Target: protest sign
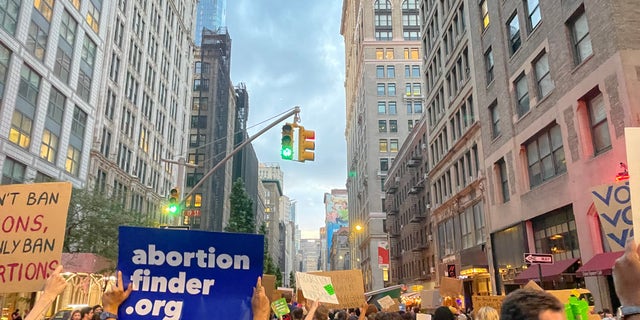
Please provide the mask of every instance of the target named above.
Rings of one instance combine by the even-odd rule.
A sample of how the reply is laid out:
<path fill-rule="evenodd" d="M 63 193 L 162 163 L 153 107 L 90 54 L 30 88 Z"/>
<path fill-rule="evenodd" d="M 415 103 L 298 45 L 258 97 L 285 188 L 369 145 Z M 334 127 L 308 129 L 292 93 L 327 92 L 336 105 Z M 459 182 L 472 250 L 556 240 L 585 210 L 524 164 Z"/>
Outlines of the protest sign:
<path fill-rule="evenodd" d="M 280 293 L 276 291 L 276 277 L 275 275 L 263 274 L 262 279 L 262 286 L 264 287 L 266 296 L 272 301 L 276 300 L 280 298 Z M 277 298 L 275 300 L 274 298 L 277 294 Z"/>
<path fill-rule="evenodd" d="M 341 270 L 337 271 L 315 272 L 310 273 L 323 276 L 330 277 L 338 299 L 339 303 L 335 305 L 328 305 L 329 308 L 359 308 L 364 302 L 364 283 L 361 270 Z"/>
<path fill-rule="evenodd" d="M 71 196 L 72 184 L 67 182 L 45 183 L 10 185 L 0 185 L 0 242 L 0 293 L 27 292 L 42 290 L 45 280 L 61 262 L 68 208 Z"/>
<path fill-rule="evenodd" d="M 477 310 L 484 306 L 488 306 L 493 308 L 499 312 L 501 309 L 502 302 L 506 296 L 497 295 L 483 296 L 474 295 L 472 298 L 472 303 L 475 310 Z"/>
<path fill-rule="evenodd" d="M 118 269 L 122 271 L 125 285 L 135 284 L 133 294 L 120 306 L 119 313 L 120 319 L 209 319 L 214 309 L 216 318 L 252 320 L 251 309 L 251 297 L 258 277 L 262 275 L 264 239 L 262 235 L 232 233 L 222 233 L 188 230 L 159 229 L 132 227 L 119 227 L 119 252 Z"/>
<path fill-rule="evenodd" d="M 296 286 L 302 290 L 304 298 L 310 300 L 319 301 L 325 303 L 337 304 L 339 303 L 332 284 L 330 277 L 308 274 L 310 273 L 296 272 Z"/>
<path fill-rule="evenodd" d="M 598 186 L 592 189 L 592 194 L 594 205 L 598 213 L 599 218 L 607 240 L 612 251 L 619 251 L 623 250 L 626 243 L 629 238 L 633 237 L 633 231 L 631 197 L 629 181 Z"/>
<path fill-rule="evenodd" d="M 416 320 L 430 320 L 432 319 L 431 314 L 419 313 L 417 314 L 416 315 Z"/>
<path fill-rule="evenodd" d="M 377 300 L 378 303 L 382 309 L 383 310 L 387 310 L 396 303 L 395 302 L 390 296 L 385 296 Z"/>
<path fill-rule="evenodd" d="M 446 277 L 441 277 L 440 284 L 439 292 L 442 297 L 447 296 L 458 296 L 463 294 L 463 290 L 462 288 L 463 284 L 462 280 L 456 278 Z"/>
<path fill-rule="evenodd" d="M 638 147 L 640 144 L 640 128 L 635 128 L 627 127 L 625 130 L 625 140 L 627 155 L 627 165 L 629 176 L 629 185 L 631 193 L 630 196 L 630 207 L 640 208 L 640 150 Z M 640 209 L 631 212 L 631 217 L 627 216 L 627 217 L 632 219 L 632 221 L 640 221 Z M 632 225 L 632 231 L 626 231 L 632 234 L 628 236 L 633 238 L 633 234 L 640 232 L 640 223 L 633 227 Z"/>
<path fill-rule="evenodd" d="M 289 313 L 290 311 L 287 303 L 285 299 L 281 298 L 276 300 L 271 303 L 271 307 L 274 312 L 278 318 L 282 317 L 284 315 Z"/>

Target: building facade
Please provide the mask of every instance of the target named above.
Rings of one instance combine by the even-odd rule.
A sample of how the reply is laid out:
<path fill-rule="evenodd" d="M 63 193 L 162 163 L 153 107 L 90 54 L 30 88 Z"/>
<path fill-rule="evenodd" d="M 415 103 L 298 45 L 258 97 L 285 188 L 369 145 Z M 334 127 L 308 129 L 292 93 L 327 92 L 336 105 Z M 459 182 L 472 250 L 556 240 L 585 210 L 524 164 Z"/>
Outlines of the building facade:
<path fill-rule="evenodd" d="M 349 176 L 347 180 L 349 221 L 353 225 L 360 225 L 364 228 L 353 236 L 352 251 L 356 253 L 355 261 L 360 260 L 354 267 L 362 269 L 366 290 L 381 289 L 388 278 L 388 268 L 381 267 L 377 262 L 378 246 L 389 241 L 382 225 L 385 215 L 383 205 L 385 196 L 383 185 L 388 170 L 404 140 L 423 113 L 422 73 L 421 68 L 423 54 L 421 46 L 420 28 L 421 24 L 418 0 L 368 0 L 364 1 L 343 1 L 341 30 L 345 43 L 346 77 L 345 83 L 346 97 L 346 123 L 347 161 Z"/>
<path fill-rule="evenodd" d="M 482 125 L 482 144 L 477 144 L 484 154 L 483 170 L 486 174 L 488 217 L 488 231 L 491 235 L 492 275 L 497 292 L 507 292 L 537 275 L 523 262 L 523 253 L 530 252 L 552 254 L 555 260 L 555 269 L 546 273 L 541 283 L 545 289 L 585 286 L 594 294 L 597 310 L 607 307 L 612 309 L 620 305 L 614 294 L 610 273 L 614 258 L 604 261 L 594 275 L 581 277 L 577 269 L 602 253 L 619 250 L 610 244 L 601 227 L 607 222 L 600 219 L 593 205 L 591 189 L 596 186 L 614 182 L 620 163 L 626 162 L 624 127 L 638 127 L 639 97 L 637 67 L 639 59 L 640 37 L 635 31 L 640 23 L 636 18 L 640 10 L 634 1 L 509 1 L 483 0 L 478 2 L 469 2 L 472 58 L 476 77 L 478 116 Z"/>
<path fill-rule="evenodd" d="M 323 201 L 325 206 L 325 224 L 327 248 L 327 264 L 323 266 L 323 270 L 334 270 L 331 266 L 332 261 L 333 261 L 330 253 L 332 249 L 333 236 L 339 229 L 349 226 L 348 215 L 348 204 L 347 189 L 332 189 L 330 193 L 325 193 Z"/>
<path fill-rule="evenodd" d="M 197 46 L 200 46 L 202 42 L 202 35 L 203 29 L 207 29 L 211 31 L 216 31 L 221 28 L 226 27 L 226 0 L 199 0 L 197 7 L 197 12 L 195 33 L 195 37 L 194 39 Z"/>
<path fill-rule="evenodd" d="M 302 239 L 300 243 L 300 254 L 301 258 L 299 261 L 299 272 L 304 272 L 323 271 L 320 267 L 321 263 L 321 255 L 322 247 L 320 239 Z"/>
<path fill-rule="evenodd" d="M 351 258 L 349 242 L 349 226 L 345 227 L 342 227 L 335 231 L 333 235 L 330 247 L 329 254 L 329 262 L 330 269 L 326 269 L 329 271 L 342 270 L 351 270 Z"/>
<path fill-rule="evenodd" d="M 280 268 L 283 273 L 285 269 L 285 242 L 286 236 L 284 222 L 284 202 L 282 199 L 284 195 L 283 191 L 284 175 L 278 163 L 259 164 L 259 178 L 265 190 L 264 204 L 265 206 L 265 224 L 266 230 L 265 241 L 267 244 L 267 249 L 275 265 Z"/>

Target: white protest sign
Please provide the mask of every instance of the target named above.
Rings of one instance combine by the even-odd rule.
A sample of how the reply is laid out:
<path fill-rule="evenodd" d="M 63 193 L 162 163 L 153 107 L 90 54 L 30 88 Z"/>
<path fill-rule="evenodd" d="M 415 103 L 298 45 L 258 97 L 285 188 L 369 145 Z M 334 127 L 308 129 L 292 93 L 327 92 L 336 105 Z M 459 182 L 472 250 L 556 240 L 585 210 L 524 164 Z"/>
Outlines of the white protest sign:
<path fill-rule="evenodd" d="M 431 314 L 427 314 L 420 313 L 416 314 L 416 320 L 431 320 Z"/>
<path fill-rule="evenodd" d="M 386 310 L 394 305 L 395 305 L 395 301 L 389 296 L 387 295 L 377 300 L 378 304 L 382 307 L 383 310 Z"/>
<path fill-rule="evenodd" d="M 640 145 L 640 128 L 625 128 L 625 135 L 627 158 L 627 165 L 629 176 L 629 187 L 631 191 L 631 199 L 630 204 L 632 208 L 636 208 L 635 210 L 631 210 L 632 217 L 632 221 L 640 221 L 640 148 L 637 147 Z M 640 223 L 635 223 L 632 230 L 633 234 L 638 234 L 640 231 Z"/>
<path fill-rule="evenodd" d="M 339 304 L 339 302 L 335 293 L 330 277 L 321 276 L 300 272 L 296 272 L 296 287 L 302 290 L 303 296 L 307 299 L 326 303 Z"/>

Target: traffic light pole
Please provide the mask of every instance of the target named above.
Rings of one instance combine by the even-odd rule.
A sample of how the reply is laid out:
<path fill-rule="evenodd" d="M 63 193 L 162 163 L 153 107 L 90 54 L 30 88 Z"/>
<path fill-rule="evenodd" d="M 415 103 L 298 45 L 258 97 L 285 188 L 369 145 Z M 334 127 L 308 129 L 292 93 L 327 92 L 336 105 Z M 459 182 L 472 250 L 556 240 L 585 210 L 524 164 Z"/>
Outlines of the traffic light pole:
<path fill-rule="evenodd" d="M 274 121 L 234 149 L 227 156 L 221 160 L 203 176 L 197 184 L 192 187 L 188 194 L 183 197 L 180 203 L 181 205 L 185 204 L 186 199 L 189 199 L 200 186 L 218 169 L 223 165 L 230 159 L 238 152 L 248 144 L 281 122 L 293 115 L 295 115 L 296 122 L 300 111 L 300 107 L 296 105 L 293 109 Z"/>

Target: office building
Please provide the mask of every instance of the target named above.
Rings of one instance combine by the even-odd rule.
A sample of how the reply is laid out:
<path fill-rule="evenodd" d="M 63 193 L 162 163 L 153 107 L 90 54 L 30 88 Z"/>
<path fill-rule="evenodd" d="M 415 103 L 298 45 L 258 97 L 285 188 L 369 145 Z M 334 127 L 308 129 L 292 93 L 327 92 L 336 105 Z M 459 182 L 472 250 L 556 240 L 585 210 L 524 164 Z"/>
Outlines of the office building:
<path fill-rule="evenodd" d="M 200 46 L 202 42 L 202 35 L 203 29 L 207 29 L 211 31 L 218 31 L 218 29 L 226 27 L 226 0 L 199 0 L 197 7 L 195 37 L 194 39 L 197 46 Z"/>

